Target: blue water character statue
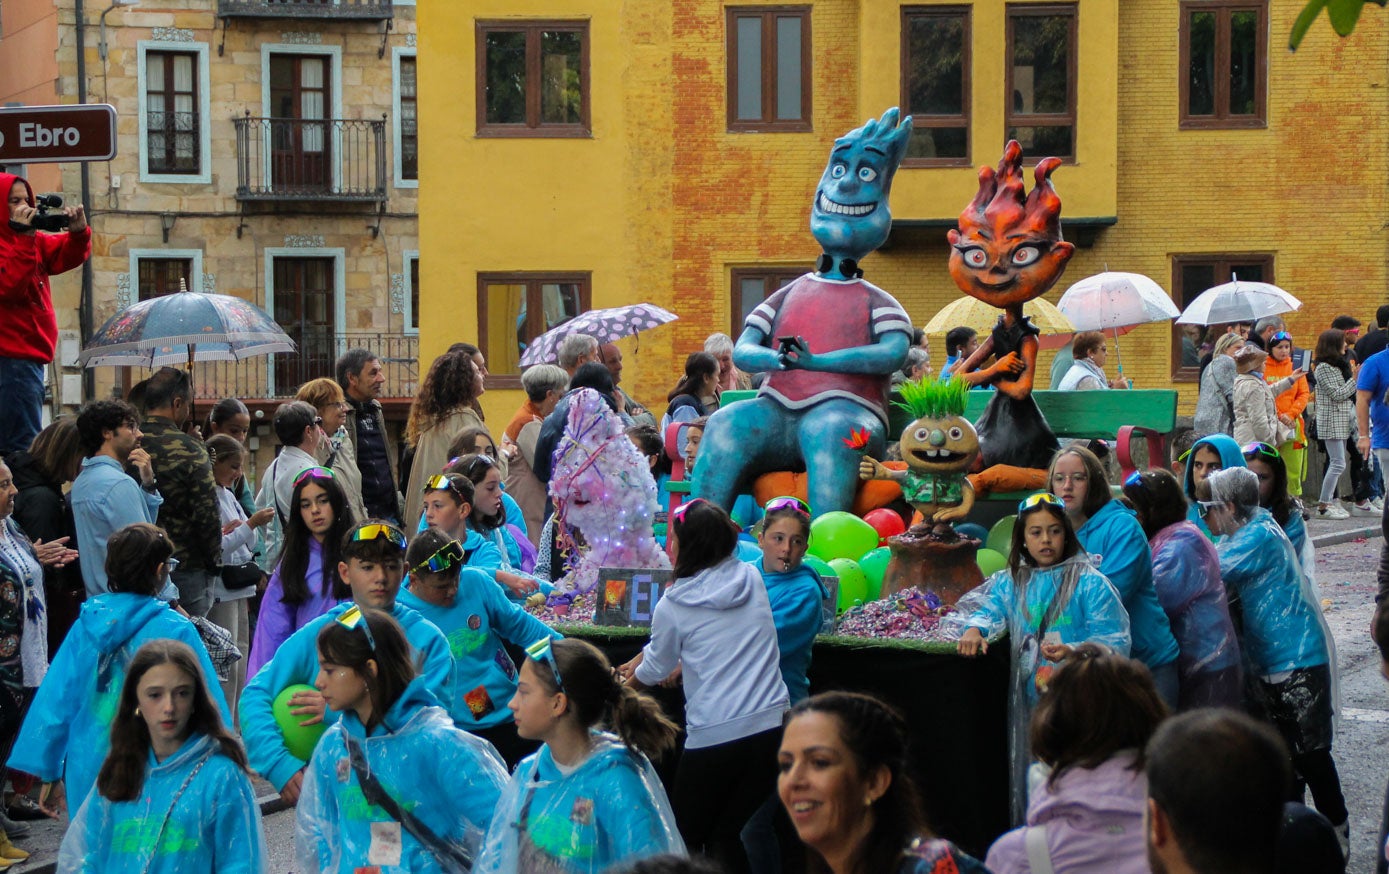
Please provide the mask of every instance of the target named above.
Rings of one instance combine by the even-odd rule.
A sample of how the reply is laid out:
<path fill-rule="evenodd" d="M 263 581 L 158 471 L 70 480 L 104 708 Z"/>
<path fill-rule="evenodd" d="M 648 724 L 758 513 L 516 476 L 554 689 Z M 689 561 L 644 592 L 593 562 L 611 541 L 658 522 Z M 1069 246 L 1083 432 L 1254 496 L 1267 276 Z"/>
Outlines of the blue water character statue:
<path fill-rule="evenodd" d="M 747 372 L 769 372 L 756 398 L 722 407 L 710 418 L 701 443 L 701 456 L 709 459 L 694 472 L 693 493 L 726 507 L 762 472 L 806 468 L 809 504 L 816 514 L 851 508 L 858 483 L 859 460 L 865 452 L 880 458 L 886 444 L 888 378 L 905 360 L 913 329 L 908 313 L 890 294 L 863 280 L 858 262 L 885 242 L 891 223 L 888 199 L 893 176 L 905 152 L 912 124 L 894 108 L 835 141 L 828 163 L 815 192 L 810 221 L 811 232 L 823 250 L 814 270 L 777 291 L 750 313 L 734 350 L 735 365 Z M 867 433 L 867 443 L 845 440 L 849 435 Z"/>

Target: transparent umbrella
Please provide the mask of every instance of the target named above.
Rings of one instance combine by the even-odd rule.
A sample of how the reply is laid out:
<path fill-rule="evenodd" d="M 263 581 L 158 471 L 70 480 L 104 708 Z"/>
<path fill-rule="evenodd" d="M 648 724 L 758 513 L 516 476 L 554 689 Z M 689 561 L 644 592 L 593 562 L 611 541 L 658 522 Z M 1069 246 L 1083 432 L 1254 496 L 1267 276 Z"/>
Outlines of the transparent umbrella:
<path fill-rule="evenodd" d="M 1123 366 L 1118 337 L 1137 325 L 1174 319 L 1179 315 L 1179 310 L 1165 291 L 1152 279 L 1141 274 L 1109 271 L 1082 279 L 1068 288 L 1058 303 L 1058 309 L 1070 319 L 1077 331 L 1100 331 L 1112 333 L 1115 339 L 1115 351 L 1118 374 L 1123 376 Z"/>

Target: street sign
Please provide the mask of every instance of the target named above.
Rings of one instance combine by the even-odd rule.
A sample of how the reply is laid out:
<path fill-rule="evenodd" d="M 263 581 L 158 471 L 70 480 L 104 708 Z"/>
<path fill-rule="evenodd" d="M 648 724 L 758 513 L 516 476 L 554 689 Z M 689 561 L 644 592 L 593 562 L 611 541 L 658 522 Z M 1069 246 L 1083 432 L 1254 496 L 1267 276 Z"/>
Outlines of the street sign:
<path fill-rule="evenodd" d="M 116 153 L 116 116 L 114 107 L 105 103 L 53 106 L 31 106 L 0 108 L 0 163 L 19 164 L 110 160 Z"/>

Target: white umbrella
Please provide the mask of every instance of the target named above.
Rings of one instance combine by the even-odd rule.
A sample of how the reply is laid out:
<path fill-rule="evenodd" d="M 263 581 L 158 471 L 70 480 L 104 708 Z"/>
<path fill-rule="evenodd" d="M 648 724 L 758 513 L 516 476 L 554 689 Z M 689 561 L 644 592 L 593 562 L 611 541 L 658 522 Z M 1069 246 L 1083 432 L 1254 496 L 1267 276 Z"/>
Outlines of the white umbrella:
<path fill-rule="evenodd" d="M 1175 321 L 1179 324 L 1213 325 L 1237 323 L 1252 323 L 1264 317 L 1299 310 L 1302 305 L 1301 301 L 1282 289 L 1269 283 L 1234 280 L 1202 292 L 1182 313 Z"/>
<path fill-rule="evenodd" d="M 1058 308 L 1075 326 L 1078 331 L 1113 331 L 1118 373 L 1122 376 L 1122 358 L 1118 341 L 1121 330 L 1141 324 L 1175 319 L 1180 313 L 1168 294 L 1153 280 L 1141 274 L 1120 272 L 1105 272 L 1079 280 L 1068 288 L 1058 303 Z"/>

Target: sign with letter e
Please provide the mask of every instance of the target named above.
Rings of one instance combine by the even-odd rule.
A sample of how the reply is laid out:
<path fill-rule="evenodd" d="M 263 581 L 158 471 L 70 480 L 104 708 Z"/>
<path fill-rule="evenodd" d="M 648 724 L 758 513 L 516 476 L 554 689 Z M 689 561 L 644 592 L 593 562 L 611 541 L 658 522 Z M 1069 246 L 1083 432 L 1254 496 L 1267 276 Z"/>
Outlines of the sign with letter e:
<path fill-rule="evenodd" d="M 0 163 L 15 164 L 98 161 L 112 159 L 116 153 L 116 112 L 110 104 L 78 104 L 54 106 L 31 106 L 0 108 Z"/>

